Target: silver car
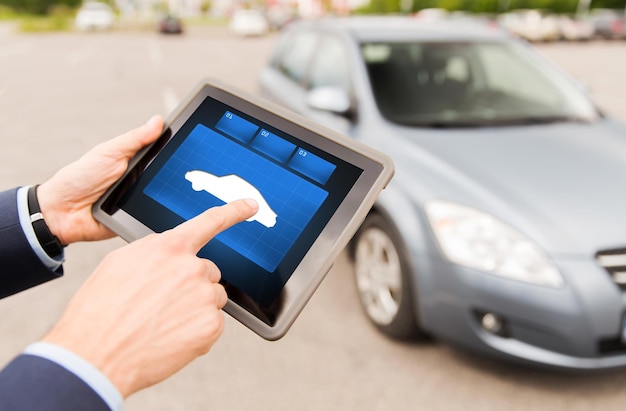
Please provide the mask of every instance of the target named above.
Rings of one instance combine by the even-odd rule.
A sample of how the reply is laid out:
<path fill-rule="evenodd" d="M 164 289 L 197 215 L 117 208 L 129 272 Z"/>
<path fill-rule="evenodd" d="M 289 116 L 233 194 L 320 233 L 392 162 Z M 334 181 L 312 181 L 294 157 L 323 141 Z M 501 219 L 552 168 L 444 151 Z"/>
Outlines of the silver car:
<path fill-rule="evenodd" d="M 378 329 L 390 337 L 404 339 L 428 335 L 475 352 L 523 363 L 573 370 L 606 369 L 626 366 L 626 126 L 599 111 L 579 84 L 540 57 L 530 45 L 496 28 L 418 23 L 413 19 L 392 17 L 334 19 L 297 23 L 281 35 L 269 64 L 259 76 L 263 96 L 390 154 L 398 167 L 396 175 L 352 241 L 351 252 L 355 262 L 356 282 L 364 312 Z"/>
<path fill-rule="evenodd" d="M 85 31 L 88 30 L 107 30 L 112 28 L 115 22 L 115 15 L 113 9 L 108 4 L 96 1 L 88 1 L 78 10 L 75 20 L 75 25 L 77 29 Z"/>

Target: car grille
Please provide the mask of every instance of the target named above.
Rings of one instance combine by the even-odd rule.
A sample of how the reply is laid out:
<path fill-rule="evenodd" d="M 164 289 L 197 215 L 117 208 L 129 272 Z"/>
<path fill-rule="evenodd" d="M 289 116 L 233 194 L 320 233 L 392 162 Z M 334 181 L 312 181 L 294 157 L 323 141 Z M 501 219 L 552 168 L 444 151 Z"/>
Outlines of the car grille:
<path fill-rule="evenodd" d="M 621 289 L 626 291 L 626 249 L 622 249 L 620 250 L 604 251 L 597 254 L 596 257 L 600 265 L 606 269 L 611 276 L 613 280 Z"/>
<path fill-rule="evenodd" d="M 626 351 L 626 346 L 623 341 L 619 338 L 611 338 L 609 339 L 604 339 L 599 341 L 598 346 L 599 353 L 602 355 L 623 355 Z"/>

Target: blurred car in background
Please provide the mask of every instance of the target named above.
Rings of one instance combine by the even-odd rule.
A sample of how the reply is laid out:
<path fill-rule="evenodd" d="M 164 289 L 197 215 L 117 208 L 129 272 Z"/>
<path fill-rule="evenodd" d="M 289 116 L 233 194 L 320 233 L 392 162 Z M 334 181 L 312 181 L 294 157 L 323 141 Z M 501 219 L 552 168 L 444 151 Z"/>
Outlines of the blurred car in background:
<path fill-rule="evenodd" d="M 269 23 L 263 12 L 261 10 L 253 9 L 238 9 L 233 14 L 229 26 L 231 31 L 242 36 L 260 36 L 268 33 L 270 29 Z"/>
<path fill-rule="evenodd" d="M 584 41 L 591 40 L 595 33 L 595 28 L 589 21 L 566 15 L 561 15 L 557 17 L 557 21 L 560 32 L 560 36 L 562 40 L 573 41 Z"/>
<path fill-rule="evenodd" d="M 624 11 L 620 10 L 606 9 L 592 9 L 589 14 L 588 19 L 590 23 L 594 26 L 594 30 L 595 36 L 604 39 L 614 40 L 615 39 L 622 39 L 626 38 L 625 17 Z"/>
<path fill-rule="evenodd" d="M 423 22 L 435 22 L 448 19 L 451 14 L 447 9 L 443 8 L 426 8 L 420 10 L 414 14 L 415 18 Z"/>
<path fill-rule="evenodd" d="M 507 29 L 512 33 L 524 39 L 532 42 L 555 41 L 560 39 L 561 33 L 557 17 L 551 14 L 547 14 L 539 10 L 516 10 L 499 15 L 498 19 L 503 28 Z"/>
<path fill-rule="evenodd" d="M 350 245 L 359 297 L 367 317 L 383 334 L 401 339 L 430 335 L 457 346 L 497 358 L 569 370 L 603 369 L 626 366 L 626 189 L 626 126 L 599 111 L 578 84 L 538 55 L 529 44 L 502 30 L 473 25 L 419 24 L 407 17 L 330 19 L 295 23 L 281 33 L 269 64 L 259 75 L 262 96 L 389 154 L 395 161 L 397 173 L 361 226 Z"/>
<path fill-rule="evenodd" d="M 112 8 L 107 4 L 93 1 L 85 3 L 79 10 L 75 18 L 75 26 L 77 29 L 85 31 L 90 30 L 105 30 L 110 29 L 113 27 L 115 20 L 115 15 Z"/>
<path fill-rule="evenodd" d="M 166 14 L 159 19 L 157 23 L 157 29 L 159 33 L 166 34 L 181 34 L 184 32 L 182 19 L 179 18 L 170 14 Z"/>
<path fill-rule="evenodd" d="M 475 24 L 492 27 L 499 27 L 499 23 L 497 20 L 497 15 L 487 14 L 472 13 L 468 12 L 457 11 L 449 13 L 447 20 L 455 23 L 468 24 Z"/>
<path fill-rule="evenodd" d="M 283 5 L 277 4 L 268 7 L 266 13 L 266 18 L 269 24 L 271 30 L 280 30 L 289 24 L 297 20 L 297 14 L 295 10 L 291 7 Z"/>

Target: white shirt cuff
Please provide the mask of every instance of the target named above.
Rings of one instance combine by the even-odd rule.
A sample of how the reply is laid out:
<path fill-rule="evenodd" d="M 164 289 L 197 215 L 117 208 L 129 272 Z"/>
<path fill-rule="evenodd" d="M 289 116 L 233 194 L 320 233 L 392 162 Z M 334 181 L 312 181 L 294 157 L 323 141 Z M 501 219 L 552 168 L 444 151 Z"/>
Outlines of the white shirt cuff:
<path fill-rule="evenodd" d="M 109 407 L 113 411 L 122 411 L 123 407 L 123 399 L 120 393 L 117 389 L 104 374 L 90 363 L 72 352 L 56 345 L 44 342 L 37 342 L 30 345 L 25 349 L 24 353 L 45 358 L 58 364 L 67 369 L 81 379 L 97 393 Z"/>
<path fill-rule="evenodd" d="M 25 187 L 20 187 L 17 192 L 17 197 L 18 213 L 20 224 L 31 247 L 43 264 L 47 267 L 54 271 L 57 271 L 63 263 L 65 257 L 64 252 L 56 259 L 51 257 L 44 251 L 37 238 L 30 220 L 30 215 L 28 207 L 28 192 L 30 186 Z"/>

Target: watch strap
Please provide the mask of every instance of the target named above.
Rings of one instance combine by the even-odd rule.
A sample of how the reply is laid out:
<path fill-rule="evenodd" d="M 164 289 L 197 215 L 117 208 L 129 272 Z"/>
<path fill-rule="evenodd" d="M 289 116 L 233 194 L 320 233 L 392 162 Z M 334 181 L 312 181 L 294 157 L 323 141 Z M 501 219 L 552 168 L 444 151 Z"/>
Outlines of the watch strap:
<path fill-rule="evenodd" d="M 37 191 L 38 185 L 29 188 L 27 197 L 28 199 L 29 217 L 36 237 L 44 251 L 51 257 L 54 258 L 62 254 L 63 250 L 63 246 L 59 240 L 50 230 L 45 221 L 41 211 L 37 196 Z"/>

